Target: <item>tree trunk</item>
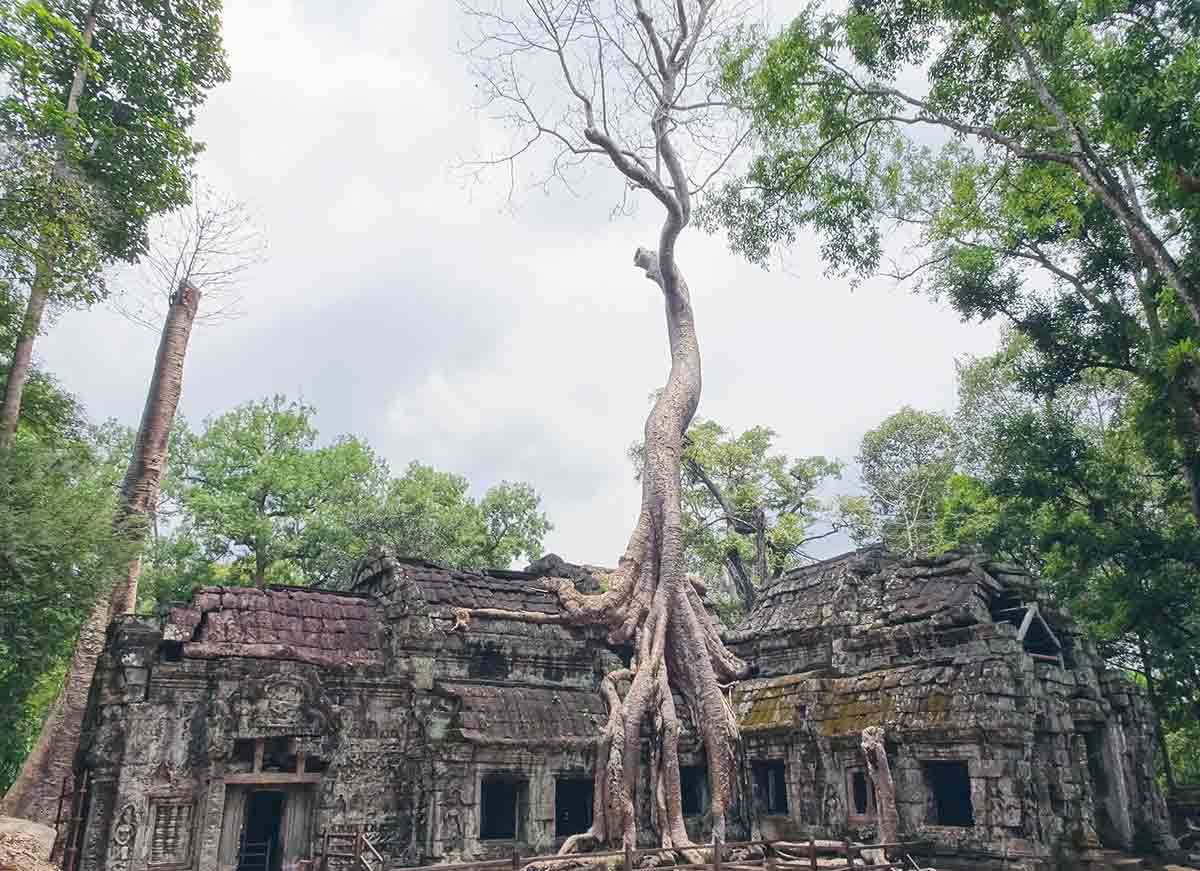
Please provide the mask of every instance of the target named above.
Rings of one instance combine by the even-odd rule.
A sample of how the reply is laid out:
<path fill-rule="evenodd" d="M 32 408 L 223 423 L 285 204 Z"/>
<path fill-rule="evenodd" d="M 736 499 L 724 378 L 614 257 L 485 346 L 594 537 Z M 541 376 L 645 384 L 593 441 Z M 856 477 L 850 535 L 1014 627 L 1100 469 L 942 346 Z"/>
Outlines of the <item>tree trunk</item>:
<path fill-rule="evenodd" d="M 167 462 L 169 438 L 181 395 L 185 358 L 192 328 L 200 300 L 200 291 L 185 280 L 173 295 L 163 328 L 146 402 L 121 493 L 122 501 L 115 522 L 121 533 L 140 544 L 155 514 L 162 476 Z M 111 602 L 112 615 L 135 611 L 141 558 L 135 557 L 130 563 L 125 577 L 113 587 Z"/>
<path fill-rule="evenodd" d="M 698 478 L 718 503 L 724 515 L 724 520 L 730 531 L 743 535 L 758 532 L 757 542 L 761 549 L 762 544 L 761 527 L 756 527 L 736 515 L 732 506 L 716 483 L 702 466 L 694 460 L 688 460 L 688 467 L 692 475 Z M 744 609 L 748 612 L 752 609 L 756 599 L 754 580 L 736 549 L 730 549 L 726 556 L 726 567 L 737 592 L 742 601 Z M 762 561 L 756 558 L 756 566 Z M 765 578 L 760 572 L 760 579 Z"/>
<path fill-rule="evenodd" d="M 885 734 L 881 727 L 872 726 L 864 729 L 861 738 L 861 743 L 874 790 L 878 824 L 878 835 L 880 843 L 894 843 L 898 842 L 899 822 L 894 782 L 891 773 L 884 740 Z"/>
<path fill-rule="evenodd" d="M 48 298 L 52 266 L 39 262 L 30 290 L 26 311 L 15 347 L 4 387 L 3 401 L 0 405 L 0 450 L 6 450 L 13 445 L 18 424 L 23 391 L 31 372 L 33 345 L 41 327 Z M 48 256 L 53 256 L 47 251 L 42 252 Z"/>
<path fill-rule="evenodd" d="M 104 648 L 109 617 L 109 598 L 102 594 L 97 596 L 90 612 L 79 633 L 63 686 L 51 707 L 34 747 L 26 758 L 19 773 L 0 803 L 0 815 L 13 816 L 50 826 L 54 826 L 59 796 L 65 780 L 71 778 L 95 665 Z"/>
<path fill-rule="evenodd" d="M 1161 727 L 1162 717 L 1161 703 L 1158 695 L 1151 662 L 1148 651 L 1148 645 L 1144 639 L 1138 638 L 1139 652 L 1146 681 L 1148 700 L 1155 714 L 1155 733 L 1159 751 L 1162 757 L 1163 765 L 1163 771 L 1167 787 L 1168 797 L 1173 796 L 1176 792 L 1176 786 L 1172 764 L 1169 755 L 1164 733 Z"/>
<path fill-rule="evenodd" d="M 267 564 L 266 553 L 261 544 L 256 544 L 254 556 L 255 562 L 255 569 L 253 577 L 253 582 L 255 587 L 260 589 L 266 587 L 266 576 Z"/>
<path fill-rule="evenodd" d="M 0 404 L 0 450 L 7 450 L 13 444 L 18 423 L 23 392 L 31 371 L 33 346 L 41 327 L 52 284 L 56 258 L 54 240 L 44 231 L 39 241 L 38 259 L 26 311 L 5 384 L 3 400 Z M 66 103 L 66 124 L 73 125 L 78 113 L 78 102 L 86 76 L 85 58 L 81 57 L 75 68 Z M 82 40 L 85 50 L 90 48 L 94 37 L 100 0 L 92 0 L 82 32 Z M 65 176 L 67 171 L 66 143 L 59 136 L 55 174 Z"/>
<path fill-rule="evenodd" d="M 756 592 L 753 581 L 742 560 L 739 553 L 732 548 L 726 556 L 726 567 L 729 575 L 747 613 L 752 609 L 756 599 Z"/>
<path fill-rule="evenodd" d="M 72 777 L 93 675 L 105 643 L 107 625 L 112 616 L 135 609 L 140 559 L 134 558 L 108 593 L 99 594 L 75 644 L 64 687 L 57 696 L 32 752 L 0 805 L 4 813 L 53 826 L 59 793 L 65 779 Z M 122 490 L 122 501 L 113 520 L 116 533 L 129 539 L 136 546 L 146 534 L 146 520 L 156 507 L 160 479 L 166 462 L 168 438 L 181 392 L 184 357 L 201 294 L 185 281 L 173 296 L 160 343 L 141 423 Z"/>
<path fill-rule="evenodd" d="M 564 853 L 620 837 L 625 846 L 637 848 L 635 793 L 641 763 L 643 724 L 648 717 L 652 725 L 650 788 L 653 815 L 662 848 L 678 851 L 690 861 L 704 861 L 705 854 L 688 839 L 683 820 L 678 754 L 680 726 L 672 690 L 677 691 L 689 708 L 706 750 L 713 838 L 717 844 L 725 840 L 725 814 L 731 797 L 739 732 L 735 717 L 720 684 L 747 676 L 748 668 L 723 646 L 715 619 L 705 609 L 698 583 L 686 575 L 682 539 L 681 439 L 697 407 L 701 382 L 699 350 L 687 286 L 673 264 L 666 276 L 655 253 L 639 249 L 634 261 L 664 292 L 671 357 L 670 375 L 646 422 L 641 511 L 625 552 L 602 594 L 581 595 L 569 579 L 549 579 L 564 608 L 565 616 L 496 609 L 476 609 L 472 616 L 607 627 L 612 644 L 633 641 L 635 654 L 630 667 L 606 676 L 601 688 L 609 707 L 609 720 L 598 739 L 594 823 L 587 833 L 570 837 L 561 848 Z M 620 689 L 626 682 L 630 683 L 622 698 Z"/>

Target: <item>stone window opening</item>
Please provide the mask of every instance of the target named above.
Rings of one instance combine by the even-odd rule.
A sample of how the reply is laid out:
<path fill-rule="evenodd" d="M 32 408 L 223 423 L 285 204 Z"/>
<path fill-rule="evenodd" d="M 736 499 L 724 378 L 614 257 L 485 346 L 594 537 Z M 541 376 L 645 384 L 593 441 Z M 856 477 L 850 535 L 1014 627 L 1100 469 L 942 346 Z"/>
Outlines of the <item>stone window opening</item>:
<path fill-rule="evenodd" d="M 786 762 L 781 760 L 751 762 L 755 804 L 758 811 L 768 815 L 787 815 L 789 811 L 786 781 Z"/>
<path fill-rule="evenodd" d="M 509 774 L 488 775 L 481 780 L 479 811 L 479 840 L 524 840 L 525 818 L 528 806 L 528 783 L 525 779 Z"/>
<path fill-rule="evenodd" d="M 298 761 L 294 746 L 296 742 L 285 737 L 274 737 L 263 740 L 261 771 L 287 773 L 296 773 Z"/>
<path fill-rule="evenodd" d="M 250 793 L 247 801 L 245 821 L 239 845 L 237 871 L 279 871 L 281 858 L 280 837 L 285 795 L 282 791 L 256 790 Z"/>
<path fill-rule="evenodd" d="M 327 760 L 307 756 L 296 736 L 263 738 L 235 739 L 226 783 L 285 783 L 311 783 L 320 781 L 319 774 L 327 769 Z"/>
<path fill-rule="evenodd" d="M 700 816 L 706 812 L 708 807 L 708 785 L 707 770 L 703 765 L 680 766 L 681 798 L 682 814 L 686 817 Z"/>
<path fill-rule="evenodd" d="M 846 782 L 848 817 L 851 823 L 864 824 L 875 819 L 877 814 L 873 784 L 864 767 L 851 767 L 846 770 Z"/>
<path fill-rule="evenodd" d="M 963 761 L 927 761 L 922 764 L 928 799 L 927 810 L 927 821 L 934 825 L 953 827 L 973 827 L 974 823 L 970 781 L 967 763 Z"/>
<path fill-rule="evenodd" d="M 149 864 L 153 866 L 184 866 L 190 863 L 190 854 L 193 804 L 189 801 L 156 800 L 153 805 L 153 812 Z"/>
<path fill-rule="evenodd" d="M 178 662 L 182 661 L 183 655 L 183 642 L 179 641 L 162 641 L 159 648 L 162 661 L 167 662 Z"/>
<path fill-rule="evenodd" d="M 594 781 L 591 777 L 573 776 L 563 776 L 556 779 L 555 790 L 555 838 L 562 838 L 585 832 L 590 828 L 593 818 Z"/>
<path fill-rule="evenodd" d="M 1017 638 L 1021 641 L 1026 652 L 1039 661 L 1053 662 L 1062 667 L 1066 666 L 1067 651 L 1041 612 L 1037 603 L 1026 603 L 1013 593 L 995 597 L 991 609 L 992 616 L 995 622 L 1006 622 L 1017 627 Z"/>

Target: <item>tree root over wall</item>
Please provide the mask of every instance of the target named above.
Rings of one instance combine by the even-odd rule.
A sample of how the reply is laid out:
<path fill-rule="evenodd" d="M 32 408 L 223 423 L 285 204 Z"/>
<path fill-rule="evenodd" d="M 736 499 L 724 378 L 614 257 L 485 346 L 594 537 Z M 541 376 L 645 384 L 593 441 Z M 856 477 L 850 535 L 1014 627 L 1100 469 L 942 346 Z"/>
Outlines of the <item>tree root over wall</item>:
<path fill-rule="evenodd" d="M 632 849 L 637 847 L 636 789 L 641 761 L 643 721 L 649 719 L 653 725 L 649 772 L 653 822 L 663 849 L 675 851 L 689 862 L 705 862 L 705 853 L 688 838 L 683 821 L 678 747 L 680 722 L 672 689 L 686 702 L 706 750 L 714 844 L 725 841 L 725 820 L 734 781 L 739 728 L 721 684 L 745 677 L 749 668 L 723 645 L 716 622 L 703 605 L 703 584 L 686 574 L 682 538 L 681 487 L 681 441 L 697 406 L 700 390 L 700 358 L 687 285 L 676 269 L 664 280 L 656 253 L 639 248 L 634 261 L 664 292 L 671 353 L 671 372 L 645 423 L 645 455 L 640 513 L 625 552 L 602 593 L 581 594 L 570 579 L 548 579 L 566 614 L 552 615 L 497 609 L 477 609 L 471 616 L 565 625 L 606 627 L 611 645 L 632 644 L 635 651 L 629 667 L 610 672 L 601 685 L 609 716 L 597 742 L 593 823 L 589 831 L 569 837 L 559 852 L 568 855 L 618 841 Z"/>

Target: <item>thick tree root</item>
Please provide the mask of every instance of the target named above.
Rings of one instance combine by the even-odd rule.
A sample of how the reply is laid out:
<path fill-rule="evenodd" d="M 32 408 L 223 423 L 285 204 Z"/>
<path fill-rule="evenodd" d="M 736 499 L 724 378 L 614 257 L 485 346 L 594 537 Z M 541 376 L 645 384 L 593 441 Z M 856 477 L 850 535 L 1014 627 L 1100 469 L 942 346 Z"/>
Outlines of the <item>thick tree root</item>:
<path fill-rule="evenodd" d="M 636 791 L 641 762 L 643 723 L 650 717 L 653 730 L 649 776 L 653 824 L 662 847 L 688 862 L 705 863 L 710 852 L 689 841 L 683 819 L 678 750 L 680 727 L 673 690 L 683 698 L 707 753 L 710 806 L 714 844 L 725 841 L 725 817 L 732 793 L 739 732 L 735 716 L 721 685 L 746 676 L 748 668 L 724 646 L 715 620 L 703 605 L 704 586 L 686 575 L 683 550 L 680 469 L 682 436 L 695 413 L 700 391 L 700 361 L 687 286 L 673 266 L 664 277 L 656 254 L 639 248 L 634 262 L 664 291 L 672 370 L 646 422 L 641 509 L 625 552 L 600 594 L 583 594 L 567 579 L 547 579 L 563 606 L 563 615 L 548 615 L 496 609 L 474 610 L 471 616 L 607 628 L 610 644 L 632 643 L 635 651 L 630 666 L 605 676 L 601 688 L 610 716 L 597 740 L 593 826 L 586 832 L 570 837 L 559 851 L 565 855 L 616 842 L 637 848 Z"/>

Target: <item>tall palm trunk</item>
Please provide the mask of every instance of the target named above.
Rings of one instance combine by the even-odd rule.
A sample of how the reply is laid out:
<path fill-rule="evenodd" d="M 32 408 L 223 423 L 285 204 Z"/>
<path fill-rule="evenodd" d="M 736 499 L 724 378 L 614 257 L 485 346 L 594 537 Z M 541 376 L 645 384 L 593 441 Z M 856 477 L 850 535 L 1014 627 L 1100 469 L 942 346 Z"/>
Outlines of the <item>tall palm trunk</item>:
<path fill-rule="evenodd" d="M 64 686 L 56 698 L 35 745 L 0 805 L 0 812 L 53 826 L 59 792 L 65 780 L 72 778 L 92 677 L 105 643 L 107 626 L 112 615 L 130 612 L 135 608 L 140 560 L 135 556 L 107 595 L 98 595 L 76 641 Z M 201 293 L 185 280 L 174 295 L 163 329 L 144 411 L 114 520 L 117 534 L 127 538 L 135 548 L 142 543 L 156 506 L 161 478 L 167 457 L 168 439 L 180 397 L 185 356 Z"/>
<path fill-rule="evenodd" d="M 39 241 L 37 262 L 26 311 L 14 350 L 10 368 L 5 382 L 3 399 L 0 403 L 0 450 L 9 448 L 13 444 L 18 423 L 23 392 L 31 371 L 33 346 L 41 327 L 51 288 L 56 261 L 56 241 L 50 233 L 43 231 Z M 73 127 L 78 117 L 78 103 L 87 74 L 86 57 L 82 55 L 75 68 L 66 104 L 66 123 Z M 100 0 L 91 0 L 82 35 L 84 54 L 91 46 L 95 32 Z M 57 177 L 65 176 L 67 168 L 67 142 L 60 134 L 55 171 Z"/>

